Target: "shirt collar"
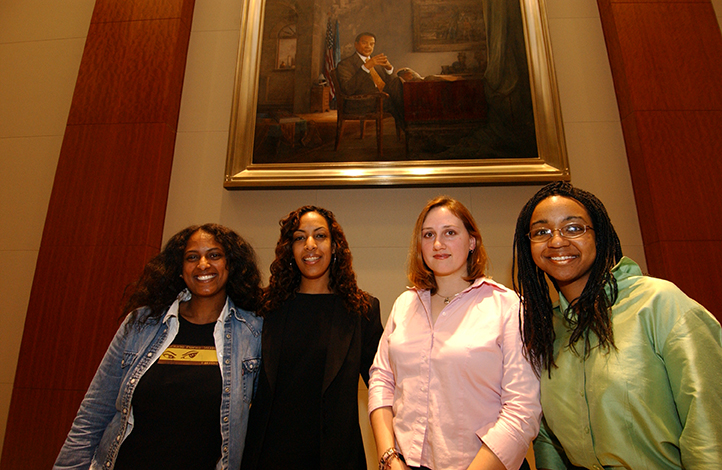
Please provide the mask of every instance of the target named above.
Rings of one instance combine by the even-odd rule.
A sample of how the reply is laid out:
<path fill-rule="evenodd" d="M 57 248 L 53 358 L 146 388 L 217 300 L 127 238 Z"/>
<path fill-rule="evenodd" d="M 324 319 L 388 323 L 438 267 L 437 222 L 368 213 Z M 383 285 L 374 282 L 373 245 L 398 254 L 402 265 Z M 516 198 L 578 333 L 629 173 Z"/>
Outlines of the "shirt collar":
<path fill-rule="evenodd" d="M 192 295 L 187 288 L 179 293 L 175 301 L 173 302 L 164 316 L 163 323 L 167 323 L 172 318 L 178 318 L 179 314 L 179 306 L 181 302 L 188 301 L 191 299 Z M 231 313 L 230 300 L 227 295 L 224 306 L 219 316 L 218 321 L 223 322 L 226 320 Z"/>
<path fill-rule="evenodd" d="M 474 280 L 472 284 L 468 287 L 460 292 L 459 295 L 460 295 L 474 289 L 476 289 L 485 284 L 489 285 L 491 287 L 501 290 L 506 290 L 502 285 L 485 276 L 483 276 Z M 429 289 L 422 289 L 412 286 L 408 286 L 407 289 L 417 291 L 415 292 L 421 293 Z"/>

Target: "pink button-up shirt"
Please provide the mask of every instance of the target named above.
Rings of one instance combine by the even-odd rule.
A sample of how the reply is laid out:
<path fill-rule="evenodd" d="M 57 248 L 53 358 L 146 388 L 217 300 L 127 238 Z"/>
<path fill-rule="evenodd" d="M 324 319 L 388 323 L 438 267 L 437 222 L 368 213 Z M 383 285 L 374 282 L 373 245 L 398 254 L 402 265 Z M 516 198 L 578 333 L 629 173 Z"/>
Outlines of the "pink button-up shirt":
<path fill-rule="evenodd" d="M 435 470 L 466 469 L 484 442 L 509 470 L 520 468 L 531 441 L 538 434 L 541 409 L 539 398 L 539 382 L 527 360 L 523 357 L 518 318 L 519 300 L 514 292 L 486 278 L 480 278 L 453 299 L 442 311 L 433 326 L 431 322 L 430 291 L 410 289 L 396 300 L 386 326 L 370 373 L 369 392 L 369 412 L 381 407 L 391 406 L 394 414 L 393 425 L 396 441 L 409 466 L 425 466 Z"/>

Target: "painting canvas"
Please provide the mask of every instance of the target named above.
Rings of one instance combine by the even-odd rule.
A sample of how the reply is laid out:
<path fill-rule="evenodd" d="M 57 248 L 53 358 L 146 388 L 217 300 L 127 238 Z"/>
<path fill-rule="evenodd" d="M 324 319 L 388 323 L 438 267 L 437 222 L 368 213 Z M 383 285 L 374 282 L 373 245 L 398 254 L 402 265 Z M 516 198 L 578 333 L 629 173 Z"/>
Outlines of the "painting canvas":
<path fill-rule="evenodd" d="M 542 2 L 529 0 L 401 0 L 393 3 L 379 0 L 245 0 L 231 123 L 225 185 L 228 189 L 268 186 L 318 186 L 536 182 L 569 178 L 559 106 Z M 350 94 L 345 77 L 343 65 L 357 60 L 356 39 L 360 33 L 373 33 L 375 44 L 370 55 L 384 54 L 389 67 L 379 69 L 389 85 Z M 365 101 L 363 114 L 350 107 Z"/>

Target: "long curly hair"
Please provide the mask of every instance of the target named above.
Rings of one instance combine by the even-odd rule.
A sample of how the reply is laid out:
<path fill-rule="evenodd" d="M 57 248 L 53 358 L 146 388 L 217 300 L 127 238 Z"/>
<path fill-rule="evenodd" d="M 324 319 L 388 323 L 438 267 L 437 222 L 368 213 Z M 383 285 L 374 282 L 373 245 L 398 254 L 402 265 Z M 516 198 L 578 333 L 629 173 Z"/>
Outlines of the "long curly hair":
<path fill-rule="evenodd" d="M 356 277 L 352 267 L 352 256 L 343 231 L 332 212 L 317 206 L 307 205 L 290 212 L 286 217 L 280 220 L 280 236 L 275 249 L 275 258 L 270 267 L 271 275 L 269 285 L 265 291 L 259 314 L 263 316 L 276 309 L 287 300 L 295 295 L 300 286 L 302 277 L 293 254 L 293 235 L 300 225 L 300 219 L 305 213 L 315 212 L 322 216 L 327 222 L 331 238 L 332 250 L 335 255 L 335 261 L 331 261 L 329 277 L 329 289 L 341 297 L 347 310 L 360 315 L 367 316 L 371 305 L 371 299 L 368 293 L 363 291 L 357 286 Z"/>
<path fill-rule="evenodd" d="M 476 245 L 473 251 L 467 256 L 467 276 L 463 278 L 469 282 L 485 276 L 486 269 L 488 262 L 488 257 L 483 244 L 481 234 L 473 217 L 468 209 L 459 201 L 448 196 L 438 196 L 428 202 L 419 215 L 413 231 L 410 248 L 407 274 L 409 280 L 414 287 L 421 289 L 429 289 L 432 295 L 436 293 L 438 288 L 434 274 L 424 261 L 421 247 L 422 241 L 422 230 L 424 221 L 431 210 L 438 207 L 445 207 L 463 222 L 464 226 L 471 237 L 476 238 Z"/>
<path fill-rule="evenodd" d="M 169 240 L 161 251 L 147 263 L 139 279 L 128 287 L 123 312 L 131 315 L 128 324 L 142 324 L 157 320 L 175 300 L 180 292 L 187 287 L 182 277 L 184 254 L 188 241 L 192 235 L 199 231 L 207 233 L 222 247 L 229 273 L 225 291 L 237 307 L 250 311 L 257 311 L 262 297 L 261 275 L 258 266 L 256 254 L 252 246 L 233 230 L 217 224 L 205 224 L 187 227 L 176 234 Z M 137 308 L 146 306 L 151 310 L 147 316 L 139 317 Z"/>
<path fill-rule="evenodd" d="M 620 241 L 607 212 L 601 201 L 591 193 L 574 187 L 569 182 L 552 182 L 540 189 L 525 205 L 518 216 L 514 238 L 512 275 L 514 288 L 520 296 L 523 315 L 520 329 L 525 347 L 525 354 L 539 376 L 545 369 L 551 376 L 551 369 L 557 367 L 553 357 L 555 334 L 553 324 L 553 307 L 545 274 L 534 262 L 531 251 L 531 242 L 528 236 L 532 215 L 537 205 L 548 197 L 559 196 L 572 199 L 584 206 L 590 216 L 595 235 L 596 255 L 588 280 L 579 298 L 571 300 L 569 307 L 563 314 L 572 329 L 568 346 L 576 353 L 576 345 L 580 338 L 584 340 L 584 358 L 590 354 L 590 332 L 597 336 L 600 348 L 615 349 L 610 311 L 618 296 L 617 282 L 610 271 L 623 257 Z M 555 288 L 559 290 L 554 278 L 550 278 Z M 605 290 L 608 285 L 610 292 L 609 296 Z"/>

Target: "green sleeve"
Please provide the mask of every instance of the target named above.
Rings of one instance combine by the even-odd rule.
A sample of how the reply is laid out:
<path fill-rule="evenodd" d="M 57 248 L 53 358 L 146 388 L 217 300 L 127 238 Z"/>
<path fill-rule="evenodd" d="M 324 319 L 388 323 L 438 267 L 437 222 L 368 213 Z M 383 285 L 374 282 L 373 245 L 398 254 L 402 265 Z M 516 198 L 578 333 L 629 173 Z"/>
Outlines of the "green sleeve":
<path fill-rule="evenodd" d="M 717 468 L 722 459 L 722 359 L 722 331 L 719 324 L 711 314 L 702 307 L 696 304 L 682 316 L 672 328 L 665 343 L 662 353 L 682 427 L 679 443 L 683 467 L 688 470 Z"/>
<path fill-rule="evenodd" d="M 533 442 L 533 446 L 535 459 L 535 464 L 538 469 L 561 470 L 565 470 L 568 468 L 575 468 L 570 465 L 567 466 L 568 462 L 564 451 L 561 445 L 549 428 L 543 416 L 540 425 L 540 430 L 538 435 Z"/>

